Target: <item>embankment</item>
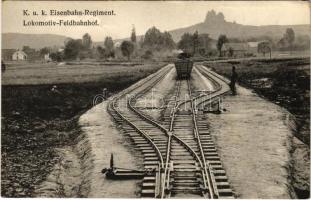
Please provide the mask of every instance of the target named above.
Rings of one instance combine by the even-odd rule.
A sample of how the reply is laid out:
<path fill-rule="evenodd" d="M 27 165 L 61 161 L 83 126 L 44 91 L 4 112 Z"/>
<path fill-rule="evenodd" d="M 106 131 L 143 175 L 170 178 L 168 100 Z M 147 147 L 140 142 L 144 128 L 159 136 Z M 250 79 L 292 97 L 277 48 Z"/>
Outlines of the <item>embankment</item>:
<path fill-rule="evenodd" d="M 86 197 L 89 189 L 81 187 L 77 183 L 84 180 L 79 179 L 78 174 L 83 168 L 83 162 L 89 162 L 89 160 L 80 159 L 83 161 L 76 162 L 77 158 L 87 154 L 76 154 L 76 143 L 87 153 L 88 145 L 80 143 L 85 139 L 81 135 L 81 128 L 78 122 L 80 115 L 92 107 L 94 95 L 103 94 L 103 88 L 107 88 L 110 95 L 125 88 L 161 68 L 161 66 L 150 68 L 146 70 L 142 69 L 135 73 L 131 70 L 105 77 L 95 82 L 52 84 L 22 85 L 2 85 L 2 123 L 1 148 L 2 152 L 1 157 L 1 195 L 4 197 L 32 197 L 37 196 L 60 197 Z M 62 180 L 68 181 L 68 176 L 73 177 L 66 186 Z M 49 185 L 42 185 L 44 180 L 51 180 Z M 45 192 L 53 187 L 54 189 L 49 192 Z M 9 76 L 5 79 L 15 79 Z"/>

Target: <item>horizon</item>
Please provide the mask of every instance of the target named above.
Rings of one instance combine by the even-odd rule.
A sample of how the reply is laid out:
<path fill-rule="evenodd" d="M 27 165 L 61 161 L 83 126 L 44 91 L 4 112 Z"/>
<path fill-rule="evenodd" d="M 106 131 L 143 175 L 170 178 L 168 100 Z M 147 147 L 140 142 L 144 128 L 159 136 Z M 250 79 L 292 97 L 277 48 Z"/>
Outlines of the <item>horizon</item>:
<path fill-rule="evenodd" d="M 154 26 L 163 31 L 171 31 L 176 29 L 183 28 L 204 22 L 207 12 L 212 10 L 223 13 L 227 22 L 233 22 L 243 25 L 258 26 L 281 25 L 310 25 L 310 18 L 305 16 L 310 16 L 309 6 L 308 2 L 235 2 L 130 2 L 65 2 L 61 5 L 55 4 L 56 2 L 16 2 L 4 1 L 2 8 L 2 20 L 7 22 L 2 25 L 2 33 L 38 34 L 50 34 L 63 36 L 73 38 L 81 38 L 83 34 L 88 33 L 90 34 L 94 42 L 102 42 L 106 36 L 110 36 L 115 40 L 129 38 L 133 24 L 134 25 L 138 36 L 143 35 L 150 27 Z M 114 9 L 117 14 L 114 16 L 102 16 L 92 17 L 100 20 L 100 27 L 59 27 L 55 28 L 45 27 L 23 27 L 20 22 L 24 19 L 21 11 L 31 4 L 32 9 L 45 9 L 49 10 L 54 9 L 60 10 L 89 9 L 101 8 Z M 70 16 L 70 19 L 80 19 L 83 17 Z M 15 18 L 10 17 L 12 12 L 17 14 Z M 280 14 L 285 12 L 289 14 L 285 16 Z M 54 18 L 49 15 L 46 20 Z M 129 21 L 124 24 L 125 18 Z M 189 3 L 191 3 L 191 9 L 189 9 Z M 134 12 L 125 13 L 130 10 Z M 207 8 L 202 10 L 202 6 Z"/>

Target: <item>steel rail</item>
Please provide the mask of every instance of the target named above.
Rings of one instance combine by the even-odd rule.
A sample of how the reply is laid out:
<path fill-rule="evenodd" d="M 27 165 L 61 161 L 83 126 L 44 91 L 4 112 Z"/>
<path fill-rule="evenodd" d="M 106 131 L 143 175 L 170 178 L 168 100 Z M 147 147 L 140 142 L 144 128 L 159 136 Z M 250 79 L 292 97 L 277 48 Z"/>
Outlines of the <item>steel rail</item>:
<path fill-rule="evenodd" d="M 200 151 L 201 156 L 202 158 L 204 171 L 206 176 L 207 185 L 209 189 L 209 192 L 210 198 L 218 198 L 219 195 L 217 190 L 217 186 L 215 183 L 214 177 L 213 177 L 211 168 L 210 168 L 209 164 L 206 163 L 206 161 L 203 149 L 201 142 L 200 135 L 197 126 L 197 122 L 195 110 L 194 105 L 193 99 L 192 101 L 191 99 L 192 117 L 192 118 L 194 126 L 194 131 L 195 137 L 197 140 Z M 188 79 L 187 83 L 189 91 L 189 96 L 191 97 L 192 94 L 190 84 Z"/>
<path fill-rule="evenodd" d="M 137 95 L 136 96 L 129 99 L 127 103 L 129 108 L 142 119 L 149 122 L 160 129 L 160 130 L 166 134 L 167 134 L 167 130 L 161 125 L 154 120 L 148 117 L 142 113 L 140 112 L 132 105 L 134 100 L 143 95 L 148 91 L 151 89 L 148 87 L 147 87 Z M 164 190 L 166 186 L 165 187 L 165 182 L 163 183 L 160 175 L 160 188 L 161 192 L 160 194 L 161 198 L 163 198 Z M 162 76 L 150 86 L 152 87 L 156 84 L 161 80 L 163 79 L 166 74 L 165 74 Z M 163 156 L 161 156 L 162 158 L 161 163 L 161 167 L 162 169 L 166 169 L 166 162 L 164 166 L 164 163 Z M 166 170 L 164 173 L 164 178 L 166 175 Z M 166 155 L 166 159 L 167 159 L 169 155 Z M 170 135 L 168 140 L 169 141 L 170 139 Z M 166 147 L 169 148 L 170 148 L 170 146 Z M 152 141 L 152 138 L 151 139 Z M 169 145 L 169 142 L 168 143 Z M 156 147 L 156 144 L 155 145 Z M 157 193 L 156 194 L 157 196 Z"/>
<path fill-rule="evenodd" d="M 162 79 L 166 74 L 165 72 L 165 74 L 155 81 L 153 84 L 146 88 L 134 97 L 131 97 L 127 102 L 128 107 L 135 113 L 140 117 L 146 121 L 147 121 L 159 128 L 161 131 L 165 133 L 168 138 L 167 147 L 167 149 L 170 149 L 170 147 L 171 136 L 168 132 L 162 125 L 158 123 L 154 120 L 149 117 L 148 117 L 141 112 L 132 105 L 134 100 L 143 95 Z M 164 197 L 166 184 L 165 183 L 168 165 L 169 155 L 170 150 L 166 155 L 166 161 L 164 166 L 163 156 L 160 157 L 162 157 L 161 162 L 161 168 L 165 169 L 164 170 L 164 180 L 161 181 L 161 185 L 162 185 L 161 189 L 161 193 L 160 195 L 162 199 Z M 155 146 L 157 145 L 153 143 L 154 147 Z M 152 138 L 149 139 L 152 140 Z"/>
<path fill-rule="evenodd" d="M 216 89 L 213 91 L 208 94 L 210 95 L 215 93 L 221 90 L 222 89 L 222 85 L 220 84 L 215 80 L 209 76 L 204 76 L 207 78 L 212 82 L 215 87 L 216 85 Z M 186 100 L 180 103 L 180 106 L 191 101 L 196 101 L 201 98 L 204 97 L 205 97 L 208 95 L 204 95 L 204 94 L 193 98 L 191 98 L 188 100 Z M 211 97 L 210 98 L 209 100 L 211 101 L 212 99 L 217 98 L 212 96 L 213 97 L 208 96 Z M 198 69 L 198 71 L 202 71 L 200 70 Z M 198 106 L 197 104 L 196 108 Z"/>
<path fill-rule="evenodd" d="M 201 169 L 205 168 L 204 167 L 199 156 L 197 154 L 189 145 L 180 138 L 174 134 L 173 133 L 173 126 L 175 119 L 176 113 L 181 104 L 177 103 L 177 101 L 175 101 L 175 104 L 172 111 L 171 118 L 170 127 L 170 131 L 171 133 L 169 137 L 172 138 L 172 137 L 176 140 L 188 150 L 194 158 L 198 161 L 201 168 Z M 167 177 L 168 166 L 169 162 L 169 156 L 170 148 L 168 148 L 167 151 L 167 158 L 165 168 L 165 178 L 164 182 L 166 181 L 169 185 L 169 177 Z M 201 173 L 202 173 L 203 183 L 205 188 L 207 188 L 207 183 L 206 178 L 204 175 L 204 171 L 202 170 Z M 180 90 L 180 85 L 181 87 L 180 81 L 178 81 L 177 90 L 177 95 L 175 96 L 176 98 L 179 96 Z M 171 138 L 168 142 L 168 146 L 169 146 L 171 142 Z M 205 196 L 204 193 L 203 195 Z"/>
<path fill-rule="evenodd" d="M 166 161 L 164 167 L 164 178 L 161 183 L 162 186 L 161 191 L 161 198 L 164 198 L 166 193 L 165 189 L 168 187 L 169 183 L 169 165 L 170 157 L 169 159 L 171 148 L 171 143 L 173 139 L 174 139 L 188 150 L 191 154 L 198 162 L 202 170 L 203 168 L 204 170 L 204 166 L 200 158 L 194 150 L 185 142 L 180 138 L 173 134 L 173 129 L 168 130 L 166 129 L 161 125 L 156 122 L 153 122 L 167 135 L 168 139 L 167 146 Z M 129 105 L 132 110 L 144 119 L 148 119 L 150 121 L 154 121 L 141 112 L 133 106 L 132 105 L 132 99 L 130 99 L 130 103 Z M 172 116 L 173 120 L 171 120 L 171 123 L 174 123 L 175 115 L 177 111 L 178 106 L 179 106 L 176 101 L 173 109 Z M 202 171 L 203 183 L 206 188 L 207 188 L 206 179 L 205 181 L 206 177 L 204 175 L 204 171 Z M 180 90 L 180 82 L 178 82 L 177 87 L 177 92 L 175 93 L 179 94 Z M 179 95 L 176 95 L 176 99 L 177 97 Z"/>
<path fill-rule="evenodd" d="M 215 77 L 216 77 L 222 81 L 228 84 L 231 82 L 227 79 L 214 72 L 210 70 L 206 70 L 208 69 L 206 66 L 202 65 L 200 65 L 202 69 L 203 69 L 208 73 Z"/>
<path fill-rule="evenodd" d="M 206 71 L 203 67 L 199 68 L 198 67 L 198 71 L 200 71 L 203 75 L 214 83 L 218 83 L 216 84 L 219 85 L 216 90 L 212 91 L 209 95 L 204 95 L 204 94 L 196 98 L 195 97 L 195 102 L 203 97 L 209 97 L 209 99 L 204 100 L 196 104 L 196 107 L 198 107 L 203 104 L 206 103 L 212 103 L 217 98 L 219 98 L 224 95 L 230 92 L 230 90 L 226 90 L 222 87 L 223 86 L 214 79 L 218 79 L 222 81 L 226 84 L 228 83 L 224 81 L 225 80 L 219 78 L 219 77 L 215 75 L 210 72 Z M 224 91 L 221 92 L 221 90 L 225 90 Z"/>
<path fill-rule="evenodd" d="M 169 188 L 169 179 L 170 175 L 169 170 L 169 163 L 170 159 L 171 145 L 172 136 L 170 133 L 168 136 L 167 146 L 166 157 L 164 172 L 164 178 L 162 182 L 163 186 L 162 189 L 161 198 L 164 198 L 165 197 L 165 193 L 167 192 L 165 189 Z"/>
<path fill-rule="evenodd" d="M 140 133 L 142 137 L 146 139 L 153 149 L 155 150 L 159 160 L 159 174 L 161 180 L 161 170 L 164 166 L 164 163 L 162 155 L 159 149 L 155 143 L 152 140 L 148 134 L 147 134 L 132 123 L 124 116 L 119 112 L 117 110 L 114 105 L 115 101 L 112 102 L 112 107 L 117 114 L 121 118 L 125 121 L 131 126 L 139 133 Z M 155 197 L 157 197 L 156 189 L 155 192 Z M 156 187 L 155 189 L 158 187 L 156 185 Z M 157 174 L 156 175 L 157 177 Z"/>
<path fill-rule="evenodd" d="M 212 94 L 216 93 L 223 89 L 222 85 L 215 80 L 216 79 L 218 79 L 226 84 L 229 82 L 218 76 L 218 75 L 208 71 L 202 67 L 201 68 L 203 69 L 197 69 L 202 72 L 205 76 L 206 77 L 214 83 L 217 83 L 218 87 L 219 88 L 211 93 Z M 210 180 L 211 178 L 212 184 L 212 185 L 216 186 L 215 188 L 214 186 L 214 191 L 217 196 L 218 197 L 219 197 L 219 193 L 217 189 L 216 180 L 215 181 L 213 170 L 210 166 L 208 162 L 208 161 L 204 163 L 205 168 L 208 173 Z M 211 102 L 216 98 L 222 96 L 230 91 L 228 90 L 226 91 L 224 91 L 219 94 L 214 95 L 209 101 L 210 102 Z M 201 144 L 199 144 L 201 153 L 202 151 L 202 157 L 203 155 L 204 157 L 204 152 Z M 206 102 L 207 101 L 203 101 L 198 104 L 199 105 Z M 200 137 L 199 139 L 198 137 L 198 142 L 201 143 Z M 202 160 L 206 161 L 206 159 L 203 157 L 204 159 Z M 201 136 L 198 133 L 199 137 Z"/>
<path fill-rule="evenodd" d="M 155 75 L 150 77 L 145 80 L 140 84 L 130 89 L 129 91 L 125 92 L 121 92 L 118 96 L 113 98 L 109 103 L 107 108 L 108 112 L 112 115 L 112 114 L 109 108 L 112 108 L 115 113 L 122 119 L 125 121 L 139 133 L 140 133 L 142 137 L 146 139 L 147 141 L 152 147 L 156 152 L 159 159 L 159 175 L 158 179 L 162 180 L 161 179 L 161 168 L 164 168 L 164 163 L 162 155 L 159 149 L 152 139 L 148 134 L 141 130 L 133 123 L 119 112 L 116 107 L 115 103 L 127 94 L 131 92 L 132 92 L 148 82 L 153 79 L 156 78 L 156 81 L 152 82 L 153 83 L 157 83 L 164 78 L 164 77 L 171 68 L 169 68 L 169 69 L 163 72 L 161 71 L 156 74 Z M 131 105 L 131 97 L 128 102 L 127 100 L 127 105 L 130 105 L 131 110 L 135 110 Z M 150 122 L 153 124 L 158 124 L 152 120 L 145 118 L 145 120 Z M 166 130 L 162 128 L 164 127 L 158 126 L 162 131 Z M 147 88 L 150 88 L 154 85 L 149 83 L 151 85 Z M 148 90 L 146 89 L 142 91 L 145 92 Z M 158 77 L 156 77 L 160 74 L 162 76 Z M 154 195 L 157 195 L 156 191 Z"/>
<path fill-rule="evenodd" d="M 144 94 L 144 92 L 140 92 L 138 96 L 137 94 L 134 99 L 134 97 L 129 99 L 128 104 L 129 108 L 139 116 L 143 119 L 148 121 L 150 122 L 157 127 L 163 132 L 165 133 L 165 134 L 168 138 L 167 144 L 166 159 L 165 164 L 161 165 L 164 170 L 164 176 L 162 181 L 161 179 L 161 192 L 160 197 L 162 198 L 166 197 L 165 196 L 166 191 L 165 190 L 168 186 L 169 188 L 169 169 L 170 153 L 172 136 L 169 130 L 168 130 L 160 124 L 158 123 L 154 120 L 149 117 L 148 117 L 137 109 L 132 105 L 133 101 Z M 176 93 L 179 94 L 180 88 L 180 82 L 178 82 L 177 91 Z M 175 111 L 171 114 L 175 115 Z M 175 104 L 173 109 L 175 109 L 176 105 Z M 148 89 L 144 90 L 147 91 L 147 90 Z"/>
<path fill-rule="evenodd" d="M 129 108 L 134 112 L 140 117 L 145 120 L 149 122 L 155 126 L 162 130 L 162 132 L 166 132 L 167 130 L 159 123 L 149 117 L 148 117 L 141 112 L 133 106 L 133 101 L 142 96 L 163 79 L 167 73 L 164 73 L 160 78 L 156 80 L 153 84 L 146 88 L 138 94 L 135 96 L 130 98 L 127 103 L 128 103 Z"/>
<path fill-rule="evenodd" d="M 191 104 L 193 118 L 194 128 L 195 126 L 194 132 L 196 140 L 197 139 L 200 151 L 200 153 L 202 156 L 203 164 L 200 158 L 194 150 L 181 139 L 176 136 L 176 135 L 172 134 L 172 136 L 185 146 L 195 158 L 199 163 L 200 166 L 202 170 L 202 175 L 204 187 L 209 189 L 209 192 L 210 198 L 218 198 L 219 195 L 217 189 L 217 185 L 215 188 L 215 181 L 209 165 L 206 161 L 205 158 L 201 142 L 197 127 L 195 113 L 194 105 L 192 96 L 191 89 L 189 83 L 189 81 L 187 81 L 189 92 L 190 99 L 177 104 L 177 101 L 176 101 L 171 115 L 170 132 L 174 131 L 173 130 L 173 126 L 175 118 L 175 115 L 179 107 L 185 103 L 190 102 Z M 216 85 L 217 84 L 217 91 L 221 90 L 221 85 L 219 84 L 214 80 L 210 80 Z M 167 170 L 169 157 L 169 150 L 167 154 L 167 159 L 165 167 L 165 175 Z M 178 93 L 179 95 L 179 91 L 180 87 L 178 87 Z M 169 178 L 165 176 L 165 180 Z M 177 99 L 178 95 L 176 95 Z"/>
<path fill-rule="evenodd" d="M 164 132 L 167 137 L 168 137 L 167 148 L 168 149 L 170 149 L 171 137 L 171 136 L 165 128 L 154 120 L 149 117 L 148 117 L 141 112 L 132 105 L 134 100 L 143 95 L 148 91 L 156 84 L 161 80 L 163 79 L 166 74 L 166 73 L 158 79 L 149 87 L 146 88 L 137 95 L 136 96 L 129 99 L 128 101 L 128 105 L 130 109 L 140 117 L 145 120 L 149 122 L 157 127 L 163 132 Z M 167 151 L 166 156 L 166 161 L 164 166 L 164 161 L 162 160 L 161 168 L 164 169 L 164 178 L 162 181 L 161 178 L 163 176 L 160 176 L 160 184 L 161 182 L 160 191 L 161 189 L 160 197 L 163 198 L 165 194 L 165 188 L 168 186 L 165 186 L 169 183 L 166 184 L 166 177 L 168 173 L 167 170 L 168 166 L 169 154 L 170 151 Z M 153 139 L 151 138 L 150 138 L 151 140 Z M 163 155 L 162 158 L 163 160 Z"/>
<path fill-rule="evenodd" d="M 141 130 L 133 123 L 119 112 L 116 107 L 115 105 L 115 101 L 113 101 L 111 107 L 112 105 L 112 108 L 118 116 L 128 123 L 131 126 L 145 138 L 152 146 L 156 151 L 156 153 L 157 153 L 160 160 L 161 165 L 163 168 L 163 159 L 162 155 L 159 150 L 155 143 L 152 140 L 148 134 Z"/>
<path fill-rule="evenodd" d="M 180 87 L 181 85 L 179 79 L 177 82 L 177 89 L 174 97 L 175 99 L 175 103 L 172 110 L 170 115 L 171 117 L 169 132 L 169 133 L 167 132 L 168 137 L 166 155 L 166 159 L 164 173 L 164 178 L 163 182 L 165 186 L 162 191 L 162 195 L 161 198 L 165 198 L 164 197 L 166 191 L 164 190 L 167 188 L 169 188 L 169 181 L 170 175 L 169 166 L 171 149 L 172 135 L 174 119 L 175 115 L 175 111 L 177 104 L 177 98 L 179 95 L 180 91 Z"/>
<path fill-rule="evenodd" d="M 177 103 L 177 99 L 179 96 L 181 83 L 178 79 L 177 84 L 177 89 L 176 93 L 174 97 L 175 98 L 175 102 L 172 110 L 170 115 L 171 117 L 170 126 L 169 131 L 173 131 L 174 119 L 175 119 L 176 109 L 179 108 L 178 101 Z"/>
<path fill-rule="evenodd" d="M 162 179 L 160 187 L 161 193 L 160 195 L 163 199 L 165 196 L 165 189 L 169 187 L 169 178 L 170 174 L 169 169 L 170 165 L 169 163 L 170 159 L 171 143 L 172 139 L 176 140 L 190 152 L 198 162 L 202 170 L 203 183 L 205 188 L 209 188 L 209 191 L 211 198 L 215 197 L 213 193 L 218 194 L 212 186 L 215 182 L 213 179 L 212 168 L 211 170 L 207 161 L 205 160 L 202 146 L 197 129 L 196 120 L 197 119 L 193 118 L 195 125 L 195 131 L 196 137 L 198 141 L 203 160 L 203 164 L 197 153 L 185 142 L 180 138 L 173 134 L 173 126 L 175 118 L 176 113 L 178 109 L 183 103 L 190 102 L 192 107 L 193 116 L 195 116 L 193 101 L 197 98 L 201 97 L 191 98 L 191 92 L 189 86 L 190 96 L 190 100 L 185 101 L 180 103 L 177 102 L 177 95 L 176 98 L 175 104 L 171 112 L 171 121 L 169 131 L 160 124 L 154 120 L 144 114 L 137 109 L 132 105 L 133 101 L 144 94 L 152 88 L 154 84 L 158 83 L 165 75 L 161 75 L 161 73 L 159 73 L 142 82 L 142 84 L 119 96 L 118 98 L 111 101 L 109 105 L 112 103 L 112 106 L 115 111 L 122 119 L 126 121 L 145 138 L 152 146 L 156 151 L 160 161 L 159 167 L 164 168 L 164 178 L 161 174 L 157 178 L 161 180 Z M 123 96 L 127 93 L 129 93 L 140 87 L 144 84 L 148 82 L 152 79 L 156 77 L 158 78 L 151 84 L 147 87 L 141 91 L 135 97 L 131 97 L 127 102 L 127 104 L 131 110 L 144 120 L 154 125 L 160 129 L 168 137 L 167 146 L 166 160 L 164 164 L 163 156 L 157 146 L 149 135 L 143 131 L 142 131 L 132 123 L 125 117 L 120 113 L 116 110 L 114 103 Z M 177 94 L 181 93 L 180 92 L 180 81 L 177 87 Z M 160 77 L 157 77 L 160 74 Z M 218 82 L 214 80 L 216 83 Z"/>
<path fill-rule="evenodd" d="M 164 169 L 164 178 L 161 182 L 162 187 L 161 190 L 161 195 L 160 193 L 161 198 L 164 198 L 166 190 L 165 192 L 165 190 L 167 187 L 169 183 L 170 182 L 166 180 L 170 178 L 168 177 L 167 177 L 169 173 L 168 171 L 169 165 L 169 160 L 171 144 L 171 135 L 168 130 L 154 120 L 149 117 L 148 117 L 137 109 L 132 105 L 133 100 L 138 98 L 138 97 L 143 95 L 143 91 L 142 93 L 141 93 L 134 98 L 132 98 L 128 101 L 128 105 L 130 109 L 143 119 L 149 121 L 154 125 L 160 129 L 161 131 L 165 133 L 168 138 L 167 144 L 166 159 L 165 165 L 161 167 Z M 178 93 L 176 94 L 178 94 L 180 90 L 178 85 L 178 90 L 177 88 Z M 174 112 L 173 114 L 175 114 Z"/>

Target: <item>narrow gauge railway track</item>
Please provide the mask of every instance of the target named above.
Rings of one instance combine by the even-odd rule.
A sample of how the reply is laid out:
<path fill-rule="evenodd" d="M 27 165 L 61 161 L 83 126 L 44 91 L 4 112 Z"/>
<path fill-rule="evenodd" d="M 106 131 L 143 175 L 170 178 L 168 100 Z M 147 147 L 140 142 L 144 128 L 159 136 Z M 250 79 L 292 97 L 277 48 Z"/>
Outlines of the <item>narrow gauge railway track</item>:
<path fill-rule="evenodd" d="M 171 148 L 169 149 L 167 154 L 171 164 L 171 177 L 166 178 L 171 180 L 171 186 L 170 195 L 178 197 L 188 196 L 199 195 L 208 198 L 233 198 L 233 194 L 222 166 L 214 144 L 206 125 L 205 117 L 197 114 L 191 92 L 190 81 L 182 80 L 176 82 L 176 93 L 169 105 L 176 105 L 174 106 L 169 106 L 164 115 L 164 124 L 173 134 L 177 138 L 184 143 L 186 148 L 184 148 L 179 145 L 173 140 L 171 142 Z"/>
<path fill-rule="evenodd" d="M 142 153 L 144 157 L 144 169 L 151 172 L 143 178 L 143 182 L 141 196 L 144 197 L 156 197 L 160 196 L 161 191 L 161 182 L 162 178 L 161 171 L 164 167 L 164 162 L 166 151 L 167 138 L 164 130 L 159 124 L 151 119 L 146 118 L 142 120 L 143 115 L 139 115 L 137 111 L 132 105 L 134 100 L 148 91 L 164 77 L 172 68 L 168 66 L 168 69 L 165 69 L 146 79 L 140 84 L 128 91 L 121 93 L 109 102 L 108 111 L 119 125 L 121 126 L 125 134 L 131 138 L 134 144 Z M 132 93 L 136 92 L 137 97 L 127 95 Z"/>
<path fill-rule="evenodd" d="M 218 198 L 233 197 L 232 193 L 217 153 L 207 129 L 200 133 L 199 129 L 206 129 L 199 122 L 196 117 L 194 104 L 189 83 L 188 81 L 177 81 L 175 98 L 168 105 L 165 114 L 165 121 L 163 126 L 144 114 L 133 106 L 137 98 L 141 96 L 151 89 L 154 85 L 162 79 L 169 70 L 162 73 L 157 73 L 142 84 L 134 88 L 126 93 L 122 93 L 110 102 L 108 108 L 109 112 L 122 127 L 125 133 L 131 137 L 134 143 L 142 152 L 144 156 L 144 168 L 153 171 L 144 177 L 141 197 L 156 197 L 167 198 L 172 196 L 179 197 L 189 197 L 189 195 L 195 195 L 202 196 L 206 198 Z M 126 94 L 137 91 L 137 96 L 125 98 Z M 186 102 L 191 105 L 182 109 L 179 108 Z M 183 95 L 187 99 L 180 99 Z"/>
<path fill-rule="evenodd" d="M 225 94 L 229 93 L 230 91 L 230 89 L 227 82 L 223 80 L 223 78 L 217 75 L 210 71 L 205 67 L 201 65 L 200 66 L 196 66 L 196 67 L 201 74 L 202 72 L 202 75 L 211 81 L 215 88 L 212 92 L 206 95 L 196 97 L 193 99 L 195 103 L 195 107 L 198 108 L 202 108 L 205 106 L 203 105 L 209 104 L 217 98 L 219 98 Z"/>
<path fill-rule="evenodd" d="M 205 98 L 197 97 L 191 98 L 192 105 L 192 109 L 194 109 L 195 113 L 194 117 L 196 122 L 198 141 L 200 141 L 202 147 L 201 151 L 204 156 L 203 160 L 205 160 L 207 164 L 211 169 L 213 173 L 217 187 L 218 193 L 221 198 L 235 198 L 229 184 L 226 174 L 219 157 L 214 143 L 209 131 L 208 127 L 206 123 L 206 116 L 203 112 L 199 112 L 195 111 L 200 107 L 204 107 L 206 105 L 210 104 L 214 101 L 220 99 L 224 95 L 230 92 L 229 85 L 228 87 L 228 82 L 218 75 L 210 71 L 206 67 L 202 66 L 196 66 L 203 75 L 204 76 L 209 79 L 214 86 L 214 90 L 209 93 L 208 96 L 210 98 Z"/>
<path fill-rule="evenodd" d="M 203 109 L 205 105 L 210 105 L 213 101 L 218 100 L 224 95 L 230 92 L 230 90 L 227 81 L 223 80 L 222 77 L 220 77 L 211 72 L 205 67 L 201 65 L 196 65 L 194 68 L 198 70 L 205 77 L 211 82 L 215 89 L 207 94 L 202 94 L 194 97 L 190 99 L 184 101 L 180 103 L 180 106 L 188 107 L 187 106 L 186 104 L 191 104 L 191 101 L 195 102 L 194 103 L 195 109 Z"/>
<path fill-rule="evenodd" d="M 166 126 L 173 135 L 185 144 L 180 146 L 177 141 L 170 139 L 168 143 L 167 154 L 168 155 L 166 163 L 170 163 L 170 168 L 166 170 L 167 172 L 165 177 L 167 185 L 167 191 L 166 193 L 167 197 L 173 196 L 176 197 L 180 197 L 184 196 L 189 197 L 202 196 L 208 198 L 214 198 L 214 192 L 211 183 L 204 170 L 204 167 L 198 154 L 193 133 L 193 126 L 191 114 L 189 116 L 185 113 L 191 107 L 186 107 L 181 111 L 179 104 L 180 101 L 186 101 L 190 98 L 187 87 L 188 87 L 187 81 L 177 80 L 176 85 L 176 93 L 172 100 L 173 101 L 172 106 L 168 108 L 165 114 Z M 183 111 L 183 114 L 178 114 Z"/>

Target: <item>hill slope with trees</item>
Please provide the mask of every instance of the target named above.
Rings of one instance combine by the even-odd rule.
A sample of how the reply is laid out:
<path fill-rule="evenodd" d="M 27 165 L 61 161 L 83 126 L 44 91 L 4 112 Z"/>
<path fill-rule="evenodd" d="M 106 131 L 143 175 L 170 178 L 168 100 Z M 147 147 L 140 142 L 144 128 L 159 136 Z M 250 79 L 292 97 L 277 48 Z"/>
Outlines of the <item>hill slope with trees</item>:
<path fill-rule="evenodd" d="M 220 11 L 218 14 L 213 10 L 208 12 L 204 21 L 204 22 L 200 23 L 187 27 L 173 30 L 169 31 L 175 41 L 179 41 L 182 35 L 187 32 L 190 33 L 197 31 L 200 33 L 208 33 L 212 39 L 217 39 L 220 34 L 224 34 L 231 38 L 237 38 L 246 39 L 252 37 L 257 37 L 267 35 L 273 38 L 277 38 L 282 37 L 283 33 L 285 32 L 287 28 L 292 28 L 297 35 L 309 35 L 309 25 L 272 25 L 258 26 L 244 25 L 233 22 L 229 22 L 225 20 L 225 16 Z"/>

